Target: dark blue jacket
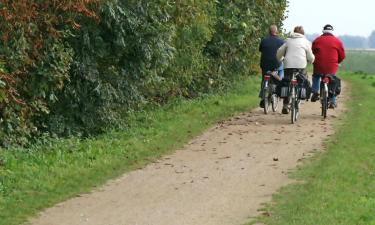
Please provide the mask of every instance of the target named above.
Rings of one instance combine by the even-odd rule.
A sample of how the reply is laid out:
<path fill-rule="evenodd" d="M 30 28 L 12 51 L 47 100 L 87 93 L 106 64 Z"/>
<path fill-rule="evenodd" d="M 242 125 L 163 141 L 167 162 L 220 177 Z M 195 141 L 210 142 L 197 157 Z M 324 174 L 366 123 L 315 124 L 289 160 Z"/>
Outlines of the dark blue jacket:
<path fill-rule="evenodd" d="M 286 42 L 277 36 L 270 35 L 262 40 L 259 47 L 259 51 L 261 52 L 261 61 L 260 65 L 263 71 L 274 70 L 280 67 L 280 63 L 276 58 L 276 53 L 279 48 Z"/>

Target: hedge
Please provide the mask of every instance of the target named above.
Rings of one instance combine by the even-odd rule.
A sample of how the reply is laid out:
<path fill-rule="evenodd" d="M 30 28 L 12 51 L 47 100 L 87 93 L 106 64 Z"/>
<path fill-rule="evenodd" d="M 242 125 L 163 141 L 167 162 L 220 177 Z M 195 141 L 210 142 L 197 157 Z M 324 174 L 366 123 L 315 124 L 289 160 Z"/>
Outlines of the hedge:
<path fill-rule="evenodd" d="M 13 144 L 25 145 L 34 138 L 42 135 L 53 136 L 80 135 L 84 136 L 101 133 L 107 129 L 126 126 L 126 112 L 141 110 L 149 105 L 160 105 L 177 96 L 192 98 L 205 94 L 223 90 L 233 80 L 250 74 L 258 69 L 258 47 L 261 37 L 266 35 L 269 25 L 274 24 L 281 26 L 287 4 L 286 0 L 199 0 L 156 0 L 152 1 L 144 0 L 51 0 L 47 1 L 33 0 L 5 1 L 0 2 L 0 27 L 1 33 L 0 54 L 0 139 L 4 147 Z"/>

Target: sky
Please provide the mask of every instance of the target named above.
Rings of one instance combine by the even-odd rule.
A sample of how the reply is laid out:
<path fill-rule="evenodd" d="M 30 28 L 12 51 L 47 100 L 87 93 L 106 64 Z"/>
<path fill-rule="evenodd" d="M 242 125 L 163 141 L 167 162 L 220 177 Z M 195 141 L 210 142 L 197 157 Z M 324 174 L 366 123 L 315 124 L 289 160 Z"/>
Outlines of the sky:
<path fill-rule="evenodd" d="M 292 31 L 295 26 L 300 25 L 304 27 L 306 33 L 310 34 L 315 33 L 321 33 L 322 29 L 325 24 L 331 24 L 334 28 L 334 35 L 342 35 L 346 34 L 351 35 L 368 37 L 375 28 L 375 0 L 295 0 L 289 0 L 289 6 L 286 13 L 288 17 L 284 22 L 284 28 L 287 32 Z"/>

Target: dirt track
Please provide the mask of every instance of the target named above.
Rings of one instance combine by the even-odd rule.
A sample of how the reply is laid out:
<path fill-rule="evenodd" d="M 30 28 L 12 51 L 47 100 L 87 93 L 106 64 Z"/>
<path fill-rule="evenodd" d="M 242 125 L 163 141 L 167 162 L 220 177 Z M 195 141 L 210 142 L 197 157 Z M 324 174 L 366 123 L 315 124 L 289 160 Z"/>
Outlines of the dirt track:
<path fill-rule="evenodd" d="M 281 187 L 291 182 L 287 175 L 288 170 L 296 168 L 301 160 L 322 149 L 324 139 L 333 133 L 332 124 L 344 110 L 343 104 L 345 96 L 338 99 L 339 108 L 329 111 L 329 118 L 325 121 L 321 120 L 319 103 L 303 103 L 300 120 L 294 125 L 290 125 L 290 115 L 283 115 L 278 112 L 264 115 L 260 108 L 240 115 L 217 125 L 193 140 L 182 149 L 171 155 L 165 157 L 141 170 L 134 171 L 110 182 L 99 190 L 67 201 L 43 212 L 39 217 L 31 221 L 31 225 L 188 225 L 240 225 L 249 221 L 249 217 L 258 215 L 262 204 L 271 200 L 271 195 Z"/>

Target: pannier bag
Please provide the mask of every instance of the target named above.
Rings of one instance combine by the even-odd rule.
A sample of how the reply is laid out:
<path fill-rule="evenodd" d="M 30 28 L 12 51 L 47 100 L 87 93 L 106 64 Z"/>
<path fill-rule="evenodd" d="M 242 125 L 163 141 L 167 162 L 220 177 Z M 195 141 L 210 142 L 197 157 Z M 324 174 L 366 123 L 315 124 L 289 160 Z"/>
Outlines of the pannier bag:
<path fill-rule="evenodd" d="M 304 76 L 299 76 L 297 77 L 298 83 L 298 94 L 300 99 L 303 100 L 310 99 L 311 93 L 312 93 L 312 89 L 310 81 Z"/>
<path fill-rule="evenodd" d="M 287 79 L 284 79 L 280 81 L 276 89 L 276 92 L 279 97 L 283 98 L 288 97 L 289 91 L 289 82 L 291 82 Z"/>
<path fill-rule="evenodd" d="M 329 96 L 336 96 L 340 95 L 341 91 L 341 79 L 340 79 L 336 76 L 330 76 L 330 81 L 328 86 L 329 92 Z"/>

